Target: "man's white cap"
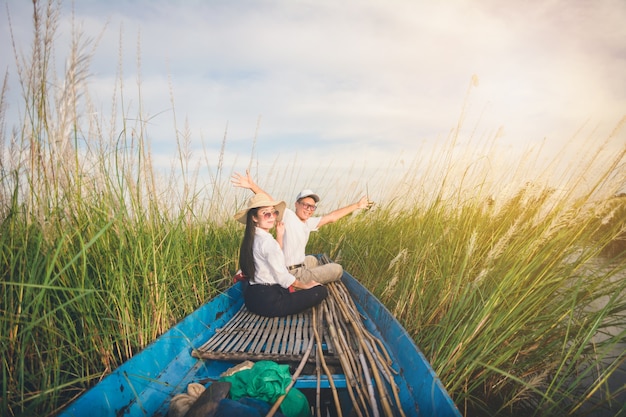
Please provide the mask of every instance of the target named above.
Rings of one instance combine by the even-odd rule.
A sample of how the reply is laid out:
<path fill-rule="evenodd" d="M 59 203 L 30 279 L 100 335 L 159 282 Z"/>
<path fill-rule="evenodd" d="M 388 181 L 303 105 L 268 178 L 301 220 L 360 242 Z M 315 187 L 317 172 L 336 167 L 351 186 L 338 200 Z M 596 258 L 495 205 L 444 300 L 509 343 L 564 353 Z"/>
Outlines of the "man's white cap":
<path fill-rule="evenodd" d="M 320 198 L 316 193 L 309 189 L 305 189 L 300 192 L 296 198 L 296 202 L 303 198 L 308 197 L 309 197 L 313 198 L 316 203 L 319 202 Z"/>

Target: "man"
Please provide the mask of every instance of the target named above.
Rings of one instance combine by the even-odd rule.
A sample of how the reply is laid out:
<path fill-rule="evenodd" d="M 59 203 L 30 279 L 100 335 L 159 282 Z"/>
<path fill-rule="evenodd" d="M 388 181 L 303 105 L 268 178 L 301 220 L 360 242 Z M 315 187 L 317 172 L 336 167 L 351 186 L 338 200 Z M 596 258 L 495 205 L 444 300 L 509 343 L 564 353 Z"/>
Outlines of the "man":
<path fill-rule="evenodd" d="M 285 258 L 285 263 L 290 273 L 303 283 L 314 281 L 321 283 L 327 283 L 341 279 L 343 272 L 342 266 L 336 263 L 320 264 L 315 256 L 306 256 L 306 247 L 311 232 L 317 231 L 321 227 L 327 224 L 332 223 L 349 214 L 359 209 L 364 209 L 370 206 L 367 196 L 362 197 L 359 201 L 348 206 L 340 208 L 322 216 L 314 216 L 320 197 L 311 190 L 306 189 L 299 193 L 295 202 L 295 211 L 288 208 L 284 212 L 282 224 L 277 225 L 277 240 L 282 247 Z M 235 186 L 249 189 L 256 194 L 268 194 L 255 183 L 247 170 L 245 176 L 237 173 L 233 174 L 231 181 Z M 284 232 L 279 229 L 284 228 Z"/>

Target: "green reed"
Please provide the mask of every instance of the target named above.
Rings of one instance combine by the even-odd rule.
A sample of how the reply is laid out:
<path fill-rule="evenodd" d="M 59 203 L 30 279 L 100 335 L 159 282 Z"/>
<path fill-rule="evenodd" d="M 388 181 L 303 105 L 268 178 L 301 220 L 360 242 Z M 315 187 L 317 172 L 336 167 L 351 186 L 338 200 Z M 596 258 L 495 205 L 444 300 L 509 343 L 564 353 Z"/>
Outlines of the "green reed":
<path fill-rule="evenodd" d="M 114 90 L 111 121 L 88 118 L 97 112 L 77 102 L 87 94 L 88 66 L 94 42 L 75 33 L 66 74 L 56 75 L 51 65 L 59 10 L 56 2 L 36 3 L 32 55 L 15 60 L 23 89 L 23 121 L 12 138 L 2 130 L 0 205 L 0 356 L 2 360 L 1 416 L 51 415 L 227 285 L 236 269 L 242 228 L 230 218 L 242 196 L 231 188 L 221 154 L 217 161 L 209 161 L 210 186 L 200 186 L 193 181 L 199 175 L 189 167 L 189 133 L 173 132 L 179 151 L 177 172 L 165 177 L 153 167 L 146 127 L 149 115 L 128 118 L 128 95 L 141 97 L 140 84 L 132 94 L 123 83 L 122 67 Z M 382 185 L 368 189 L 376 207 L 326 227 L 313 236 L 309 251 L 328 253 L 376 294 L 412 334 L 461 410 L 468 415 L 557 415 L 583 413 L 611 402 L 620 393 L 607 391 L 606 380 L 624 360 L 623 353 L 611 358 L 608 352 L 624 338 L 625 284 L 624 224 L 626 213 L 623 197 L 611 199 L 612 183 L 623 178 L 623 145 L 607 164 L 592 155 L 586 168 L 562 187 L 573 191 L 560 196 L 548 187 L 531 185 L 495 199 L 475 160 L 456 162 L 457 130 L 441 151 L 409 168 L 396 187 L 392 176 L 379 175 Z M 599 165 L 605 174 L 580 194 L 579 182 Z M 321 176 L 326 183 L 342 184 L 328 171 Z M 282 179 L 300 175 L 296 167 L 289 167 Z M 61 92 L 52 89 L 58 78 L 66 79 Z M 6 105 L 3 91 L 0 118 Z"/>
<path fill-rule="evenodd" d="M 381 299 L 415 339 L 461 410 L 470 415 L 565 415 L 608 406 L 624 391 L 607 391 L 606 380 L 626 359 L 622 350 L 613 352 L 626 335 L 626 252 L 608 258 L 601 256 L 606 248 L 625 237 L 626 199 L 611 199 L 601 209 L 584 198 L 569 203 L 551 198 L 551 192 L 524 189 L 497 208 L 488 200 L 480 199 L 460 204 L 441 200 L 403 210 L 381 208 L 321 232 L 317 242 L 319 251 L 332 242 L 345 238 L 339 252 L 343 265 Z"/>
<path fill-rule="evenodd" d="M 142 348 L 229 283 L 238 245 L 238 230 L 218 216 L 209 217 L 205 214 L 223 210 L 222 179 L 214 177 L 214 189 L 196 189 L 191 181 L 178 188 L 178 177 L 170 180 L 169 193 L 182 196 L 179 201 L 168 200 L 156 185 L 164 182 L 153 168 L 145 130 L 145 117 L 140 115 L 131 125 L 125 115 L 120 123 L 115 114 L 109 122 L 86 117 L 97 112 L 79 105 L 79 98 L 89 95 L 86 84 L 90 42 L 76 32 L 61 92 L 51 62 L 59 13 L 58 3 L 34 2 L 35 30 L 31 57 L 16 60 L 24 101 L 18 104 L 25 115 L 21 126 L 16 126 L 17 137 L 2 136 L 0 229 L 1 275 L 0 333 L 2 365 L 2 391 L 0 415 L 49 415 Z M 125 114 L 126 89 L 121 83 L 116 84 L 113 107 Z M 177 134 L 182 156 L 187 138 Z M 79 123 L 87 118 L 86 128 Z"/>

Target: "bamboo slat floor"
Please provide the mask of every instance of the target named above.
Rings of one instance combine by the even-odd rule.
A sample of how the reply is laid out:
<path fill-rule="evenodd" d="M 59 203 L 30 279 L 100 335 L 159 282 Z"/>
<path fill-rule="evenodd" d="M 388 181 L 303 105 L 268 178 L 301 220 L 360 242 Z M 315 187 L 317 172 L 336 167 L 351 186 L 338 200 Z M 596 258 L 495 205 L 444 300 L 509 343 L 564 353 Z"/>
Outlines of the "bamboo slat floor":
<path fill-rule="evenodd" d="M 191 354 L 195 357 L 203 359 L 226 360 L 272 360 L 278 362 L 299 362 L 302 358 L 310 339 L 314 337 L 314 332 L 312 326 L 312 310 L 284 317 L 269 318 L 260 316 L 248 311 L 244 305 L 236 314 L 205 343 Z M 323 353 L 326 360 L 332 363 L 337 363 L 331 340 L 328 336 L 327 332 L 323 331 Z M 311 363 L 315 363 L 316 352 L 307 359 Z"/>

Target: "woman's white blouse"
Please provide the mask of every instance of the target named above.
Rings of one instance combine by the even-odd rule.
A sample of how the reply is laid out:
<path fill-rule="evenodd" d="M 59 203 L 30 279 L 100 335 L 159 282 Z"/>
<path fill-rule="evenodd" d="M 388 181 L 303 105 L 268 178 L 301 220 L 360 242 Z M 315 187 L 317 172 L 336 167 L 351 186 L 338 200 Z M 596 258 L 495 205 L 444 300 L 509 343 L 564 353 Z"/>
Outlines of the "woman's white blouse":
<path fill-rule="evenodd" d="M 290 274 L 286 267 L 283 253 L 278 243 L 270 233 L 260 228 L 256 227 L 253 245 L 253 256 L 256 270 L 254 280 L 249 283 L 254 284 L 278 284 L 285 288 L 289 288 L 295 280 L 294 276 Z"/>

